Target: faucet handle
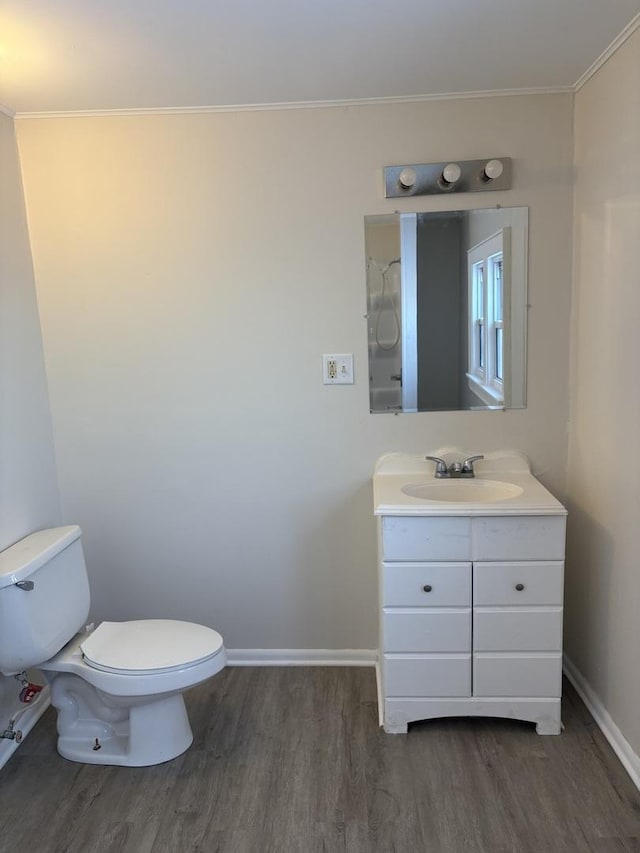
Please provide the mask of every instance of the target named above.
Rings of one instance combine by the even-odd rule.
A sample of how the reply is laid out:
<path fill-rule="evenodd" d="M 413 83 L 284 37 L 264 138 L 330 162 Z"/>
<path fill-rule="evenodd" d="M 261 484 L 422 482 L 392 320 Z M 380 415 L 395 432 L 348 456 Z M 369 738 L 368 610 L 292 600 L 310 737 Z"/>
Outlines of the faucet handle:
<path fill-rule="evenodd" d="M 474 455 L 464 460 L 462 464 L 462 474 L 468 474 L 472 476 L 474 475 L 473 462 L 484 459 L 484 455 Z"/>
<path fill-rule="evenodd" d="M 446 462 L 442 459 L 438 457 L 432 456 L 426 456 L 425 459 L 430 461 L 434 461 L 436 464 L 435 477 L 442 477 L 447 476 L 447 467 Z"/>

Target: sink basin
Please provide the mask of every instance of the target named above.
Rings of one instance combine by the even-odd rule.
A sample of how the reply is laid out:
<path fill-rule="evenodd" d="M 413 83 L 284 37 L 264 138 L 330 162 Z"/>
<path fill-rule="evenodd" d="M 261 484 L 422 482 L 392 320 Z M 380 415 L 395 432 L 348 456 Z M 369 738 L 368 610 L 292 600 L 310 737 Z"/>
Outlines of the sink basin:
<path fill-rule="evenodd" d="M 523 493 L 523 489 L 516 485 L 494 480 L 466 479 L 435 479 L 429 482 L 411 483 L 404 486 L 400 490 L 407 496 L 433 502 L 480 503 L 491 503 L 503 501 L 515 498 Z"/>

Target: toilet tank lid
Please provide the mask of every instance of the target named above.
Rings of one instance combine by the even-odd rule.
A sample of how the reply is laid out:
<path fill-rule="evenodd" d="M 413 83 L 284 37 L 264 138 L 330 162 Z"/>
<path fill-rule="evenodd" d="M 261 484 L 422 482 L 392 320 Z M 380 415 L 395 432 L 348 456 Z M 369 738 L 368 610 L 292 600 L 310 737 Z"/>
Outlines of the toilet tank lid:
<path fill-rule="evenodd" d="M 75 524 L 37 531 L 24 538 L 0 553 L 0 589 L 14 584 L 27 578 L 81 536 L 81 528 Z"/>

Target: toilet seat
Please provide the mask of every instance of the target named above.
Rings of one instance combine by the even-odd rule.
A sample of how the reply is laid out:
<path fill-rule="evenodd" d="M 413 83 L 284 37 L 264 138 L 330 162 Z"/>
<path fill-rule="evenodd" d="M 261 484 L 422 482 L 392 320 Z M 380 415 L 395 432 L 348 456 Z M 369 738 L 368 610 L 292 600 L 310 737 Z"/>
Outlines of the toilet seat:
<path fill-rule="evenodd" d="M 206 680 L 222 670 L 226 664 L 226 653 L 219 634 L 211 629 L 199 628 L 217 635 L 214 644 L 220 643 L 218 651 L 191 665 L 184 663 L 165 670 L 160 669 L 134 670 L 102 669 L 90 664 L 83 653 L 81 646 L 87 642 L 89 638 L 86 633 L 77 634 L 53 657 L 38 666 L 46 673 L 72 673 L 107 694 L 120 697 L 136 697 L 157 695 L 189 689 Z"/>
<path fill-rule="evenodd" d="M 109 673 L 126 676 L 154 675 L 179 671 L 198 665 L 217 655 L 223 647 L 223 638 L 217 631 L 204 626 L 183 621 L 162 619 L 156 620 L 149 619 L 127 622 L 103 622 L 80 643 L 83 660 L 89 667 Z"/>

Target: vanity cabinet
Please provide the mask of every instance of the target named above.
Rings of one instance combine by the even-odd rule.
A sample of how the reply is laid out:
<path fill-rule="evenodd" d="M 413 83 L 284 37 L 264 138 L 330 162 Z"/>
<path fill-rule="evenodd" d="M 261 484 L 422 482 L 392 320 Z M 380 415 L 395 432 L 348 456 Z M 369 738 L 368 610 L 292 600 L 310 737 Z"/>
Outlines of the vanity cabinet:
<path fill-rule="evenodd" d="M 408 722 L 443 716 L 498 716 L 533 721 L 539 734 L 559 734 L 562 663 L 562 632 L 565 516 L 563 507 L 560 514 L 500 516 L 382 516 L 378 517 L 380 616 L 379 693 L 381 723 L 388 733 L 406 733 Z"/>

